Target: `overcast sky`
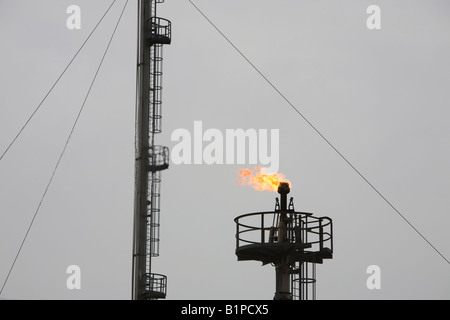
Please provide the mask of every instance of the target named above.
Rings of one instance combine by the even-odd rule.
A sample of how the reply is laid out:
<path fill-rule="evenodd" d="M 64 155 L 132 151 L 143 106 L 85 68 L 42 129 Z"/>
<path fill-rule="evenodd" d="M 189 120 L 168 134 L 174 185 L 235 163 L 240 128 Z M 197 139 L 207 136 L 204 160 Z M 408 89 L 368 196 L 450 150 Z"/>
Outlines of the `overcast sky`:
<path fill-rule="evenodd" d="M 194 0 L 195 4 L 340 152 L 449 260 L 450 256 L 450 175 L 449 120 L 450 50 L 450 2 L 443 0 L 364 1 L 298 0 Z M 341 159 L 196 10 L 188 0 L 168 0 L 159 6 L 159 15 L 173 22 L 173 45 L 164 47 L 163 133 L 157 136 L 158 143 L 173 148 L 172 132 L 183 127 L 193 133 L 194 121 L 203 121 L 203 129 L 280 129 L 280 170 L 291 182 L 295 209 L 334 219 L 334 258 L 317 267 L 317 299 L 450 299 L 450 265 Z M 129 299 L 131 295 L 131 272 L 134 172 L 134 128 L 136 44 L 136 1 L 130 1 L 65 155 L 1 297 L 7 299 Z M 235 254 L 235 227 L 233 219 L 242 213 L 273 210 L 275 193 L 260 191 L 237 184 L 237 172 L 247 165 L 173 165 L 162 174 L 160 257 L 153 260 L 153 272 L 168 275 L 168 299 L 272 299 L 275 287 L 274 268 L 255 262 L 237 262 Z M 112 0 L 21 0 L 0 0 L 0 153 L 4 151 L 109 6 Z M 0 285 L 5 279 L 55 165 L 125 2 L 118 0 L 107 17 L 0 164 Z M 74 264 L 81 267 L 81 290 L 66 289 L 66 267 Z M 73 3 L 81 7 L 81 31 L 66 28 L 67 7 Z M 374 3 L 381 7 L 381 30 L 368 30 L 366 8 Z M 366 268 L 373 264 L 381 267 L 381 290 L 368 290 Z"/>

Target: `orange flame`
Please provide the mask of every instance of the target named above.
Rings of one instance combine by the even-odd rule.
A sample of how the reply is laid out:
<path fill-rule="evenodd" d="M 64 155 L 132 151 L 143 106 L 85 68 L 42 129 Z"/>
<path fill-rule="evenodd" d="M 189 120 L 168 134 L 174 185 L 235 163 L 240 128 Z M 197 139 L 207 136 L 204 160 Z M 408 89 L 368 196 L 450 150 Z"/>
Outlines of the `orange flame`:
<path fill-rule="evenodd" d="M 279 173 L 271 174 L 266 174 L 263 168 L 256 167 L 252 169 L 243 169 L 238 172 L 241 178 L 241 181 L 239 181 L 239 184 L 247 184 L 251 186 L 256 190 L 263 191 L 277 191 L 278 187 L 281 182 L 287 182 L 290 186 L 290 182 L 285 178 L 283 174 L 277 174 Z"/>

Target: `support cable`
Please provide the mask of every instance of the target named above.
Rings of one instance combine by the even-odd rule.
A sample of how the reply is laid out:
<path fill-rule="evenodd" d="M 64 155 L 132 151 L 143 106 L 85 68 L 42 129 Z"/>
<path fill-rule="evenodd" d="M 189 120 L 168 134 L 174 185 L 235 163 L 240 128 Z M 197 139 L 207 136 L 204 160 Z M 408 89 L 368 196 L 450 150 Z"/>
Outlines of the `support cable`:
<path fill-rule="evenodd" d="M 28 228 L 9 271 L 0 291 L 0 295 L 1 295 L 14 267 L 17 260 L 19 256 L 30 231 L 37 216 L 40 210 L 42 204 L 46 196 L 50 186 L 55 176 L 56 172 L 65 153 L 72 136 L 79 120 L 82 112 L 84 108 L 98 75 L 111 44 L 124 12 L 129 1 L 127 0 L 123 8 L 119 18 L 116 24 L 113 32 L 110 38 L 101 60 L 94 76 L 84 100 L 82 105 L 78 113 L 62 151 L 43 194 Z"/>
<path fill-rule="evenodd" d="M 19 137 L 35 115 L 41 107 L 42 105 L 56 86 L 77 57 L 96 30 L 117 0 L 113 0 L 113 1 L 94 28 L 86 39 L 73 57 L 62 72 L 41 101 L 31 115 L 24 124 L 5 150 L 0 157 L 0 161 L 2 160 Z"/>
<path fill-rule="evenodd" d="M 322 134 L 291 102 L 247 57 L 236 47 L 233 43 L 211 20 L 190 0 L 188 0 L 191 4 L 209 23 L 252 67 L 257 72 L 291 107 L 297 114 L 301 116 L 306 123 L 340 156 L 373 190 L 412 228 L 415 232 L 449 264 L 450 262 L 416 227 L 390 202 L 357 168 Z"/>

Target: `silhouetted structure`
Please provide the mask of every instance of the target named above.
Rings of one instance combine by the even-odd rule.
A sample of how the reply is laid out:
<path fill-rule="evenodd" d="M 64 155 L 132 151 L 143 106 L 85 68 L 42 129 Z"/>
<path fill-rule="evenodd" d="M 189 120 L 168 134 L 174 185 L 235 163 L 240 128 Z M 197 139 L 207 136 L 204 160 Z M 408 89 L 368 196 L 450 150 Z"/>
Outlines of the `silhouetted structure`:
<path fill-rule="evenodd" d="M 236 226 L 236 254 L 239 261 L 255 260 L 260 261 L 265 265 L 270 263 L 275 266 L 276 274 L 276 283 L 275 300 L 307 300 L 316 298 L 316 264 L 332 258 L 333 252 L 332 219 L 325 217 L 315 217 L 310 213 L 294 211 L 293 197 L 287 204 L 287 196 L 290 191 L 289 183 L 280 183 L 278 190 L 281 198 L 276 198 L 275 210 L 271 212 L 261 212 L 245 214 L 235 218 Z"/>
<path fill-rule="evenodd" d="M 135 203 L 134 222 L 132 298 L 138 300 L 160 299 L 166 297 L 167 279 L 165 275 L 152 273 L 152 258 L 159 256 L 160 224 L 160 193 L 161 171 L 169 168 L 169 152 L 167 147 L 155 145 L 155 135 L 161 132 L 162 106 L 162 79 L 163 45 L 171 43 L 171 22 L 165 19 L 157 17 L 156 10 L 158 2 L 163 4 L 164 0 L 139 0 L 139 29 L 137 73 L 137 78 L 136 139 L 135 188 Z"/>

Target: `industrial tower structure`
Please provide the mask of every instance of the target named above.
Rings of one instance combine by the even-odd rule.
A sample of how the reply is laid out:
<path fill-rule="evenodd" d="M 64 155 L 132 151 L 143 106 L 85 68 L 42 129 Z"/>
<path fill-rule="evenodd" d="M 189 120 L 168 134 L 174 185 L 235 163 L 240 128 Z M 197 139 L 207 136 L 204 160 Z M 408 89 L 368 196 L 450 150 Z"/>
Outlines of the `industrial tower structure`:
<path fill-rule="evenodd" d="M 133 250 L 133 262 L 132 299 L 140 300 L 162 299 L 166 297 L 167 277 L 161 274 L 153 273 L 152 266 L 152 258 L 159 257 L 160 223 L 160 193 L 161 171 L 169 168 L 169 148 L 155 144 L 155 135 L 161 132 L 162 106 L 162 79 L 163 45 L 171 43 L 171 22 L 157 16 L 157 4 L 165 0 L 138 0 L 138 44 L 137 81 L 136 133 L 135 186 Z"/>
<path fill-rule="evenodd" d="M 280 183 L 278 189 L 281 198 L 276 198 L 275 210 L 270 212 L 261 212 L 245 214 L 235 218 L 236 226 L 236 254 L 239 261 L 255 260 L 260 261 L 265 265 L 271 263 L 276 269 L 276 287 L 274 300 L 316 300 L 316 263 L 323 263 L 323 259 L 332 259 L 333 253 L 332 219 L 325 217 L 315 217 L 310 213 L 294 211 L 293 197 L 287 204 L 287 195 L 290 191 L 289 183 Z"/>

